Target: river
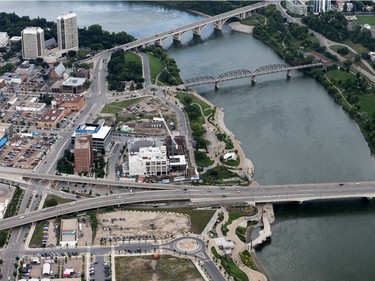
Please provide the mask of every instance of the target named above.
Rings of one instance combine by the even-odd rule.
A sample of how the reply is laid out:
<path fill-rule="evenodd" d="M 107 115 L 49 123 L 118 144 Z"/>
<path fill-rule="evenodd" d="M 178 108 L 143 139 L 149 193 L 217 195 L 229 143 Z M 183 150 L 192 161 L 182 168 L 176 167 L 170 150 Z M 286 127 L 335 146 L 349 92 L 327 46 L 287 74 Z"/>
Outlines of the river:
<path fill-rule="evenodd" d="M 219 91 L 215 92 L 213 86 L 199 88 L 199 93 L 226 111 L 225 122 L 240 141 L 247 155 L 255 163 L 255 179 L 262 184 L 313 183 L 375 180 L 375 161 L 358 127 L 315 80 L 295 72 L 288 82 L 283 74 L 260 77 L 253 88 L 247 80 L 223 83 Z M 359 201 L 344 201 L 305 203 L 301 205 L 283 204 L 275 206 L 276 218 L 271 242 L 258 251 L 258 257 L 273 281 L 316 280 L 322 281 L 335 280 L 349 281 L 370 280 L 375 270 L 371 263 L 374 258 L 372 235 L 375 230 L 371 217 L 374 213 L 374 202 Z M 148 3 L 106 2 L 27 2 L 27 10 L 16 2 L 0 2 L 1 11 L 14 11 L 20 15 L 41 16 L 53 21 L 58 14 L 71 10 L 77 13 L 79 25 L 84 26 L 96 23 L 111 31 L 123 30 L 139 38 L 194 21 L 198 16 Z M 273 51 L 249 35 L 233 32 L 226 28 L 220 33 L 212 33 L 212 27 L 205 30 L 202 42 L 190 43 L 191 34 L 184 36 L 183 47 L 171 47 L 168 53 L 177 60 L 183 79 L 203 75 L 216 76 L 226 71 L 244 68 L 252 70 L 267 64 L 283 63 Z"/>

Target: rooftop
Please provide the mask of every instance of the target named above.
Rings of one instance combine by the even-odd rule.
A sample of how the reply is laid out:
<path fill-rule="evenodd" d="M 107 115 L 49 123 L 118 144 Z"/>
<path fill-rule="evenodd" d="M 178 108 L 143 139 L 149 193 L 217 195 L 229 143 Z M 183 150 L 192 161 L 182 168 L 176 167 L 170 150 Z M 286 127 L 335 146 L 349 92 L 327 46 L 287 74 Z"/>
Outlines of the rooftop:
<path fill-rule="evenodd" d="M 39 33 L 44 32 L 42 28 L 38 27 L 27 27 L 21 32 L 24 34 L 29 34 L 33 35 Z"/>
<path fill-rule="evenodd" d="M 62 83 L 64 87 L 65 86 L 69 86 L 73 87 L 82 86 L 86 81 L 86 79 L 84 78 L 72 77 L 70 77 Z"/>
<path fill-rule="evenodd" d="M 64 114 L 64 109 L 48 109 L 48 110 L 44 112 L 43 117 L 42 115 L 39 121 L 40 122 L 52 122 L 50 123 L 56 122 L 54 121 L 63 114 Z"/>

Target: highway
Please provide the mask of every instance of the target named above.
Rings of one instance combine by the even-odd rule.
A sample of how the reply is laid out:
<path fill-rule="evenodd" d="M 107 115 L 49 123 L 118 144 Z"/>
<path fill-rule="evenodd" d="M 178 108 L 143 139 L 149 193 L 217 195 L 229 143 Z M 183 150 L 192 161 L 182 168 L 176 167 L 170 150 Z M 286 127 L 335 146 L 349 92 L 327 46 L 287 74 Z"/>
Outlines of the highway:
<path fill-rule="evenodd" d="M 270 202 L 302 202 L 310 200 L 325 199 L 356 198 L 370 198 L 375 197 L 375 183 L 348 183 L 340 185 L 336 184 L 299 185 L 265 186 L 261 188 L 214 188 L 206 189 L 199 187 L 190 187 L 186 190 L 180 186 L 179 189 L 159 191 L 136 191 L 133 195 L 125 193 L 122 196 L 118 194 L 79 200 L 79 201 L 60 205 L 38 211 L 35 211 L 14 217 L 4 219 L 0 221 L 0 230 L 18 227 L 29 223 L 59 216 L 66 214 L 79 212 L 109 206 L 124 205 L 141 203 L 190 200 L 199 204 L 209 204 L 214 205 L 231 204 L 245 202 L 261 203 Z"/>

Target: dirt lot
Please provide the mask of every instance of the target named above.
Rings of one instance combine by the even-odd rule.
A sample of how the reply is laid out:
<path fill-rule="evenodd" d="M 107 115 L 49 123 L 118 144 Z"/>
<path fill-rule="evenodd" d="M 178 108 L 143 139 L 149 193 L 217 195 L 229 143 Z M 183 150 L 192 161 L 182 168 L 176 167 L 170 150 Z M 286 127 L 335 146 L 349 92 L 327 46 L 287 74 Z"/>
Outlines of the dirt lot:
<path fill-rule="evenodd" d="M 188 216 L 183 214 L 166 212 L 155 212 L 133 211 L 120 211 L 108 213 L 98 215 L 98 225 L 97 232 L 94 244 L 100 244 L 101 238 L 108 238 L 121 240 L 124 236 L 124 240 L 144 238 L 142 239 L 160 238 L 187 232 L 190 231 L 190 221 Z"/>
<path fill-rule="evenodd" d="M 4 184 L 0 184 L 0 203 L 4 203 L 7 200 L 11 201 L 15 188 L 9 188 L 9 185 Z"/>
<path fill-rule="evenodd" d="M 116 257 L 115 261 L 116 279 L 118 281 L 157 281 L 161 280 L 166 281 L 174 281 L 178 280 L 191 281 L 202 281 L 204 280 L 196 269 L 192 261 L 188 259 L 179 258 L 168 255 L 164 255 L 158 260 L 154 260 L 153 258 L 148 256 L 134 257 Z"/>

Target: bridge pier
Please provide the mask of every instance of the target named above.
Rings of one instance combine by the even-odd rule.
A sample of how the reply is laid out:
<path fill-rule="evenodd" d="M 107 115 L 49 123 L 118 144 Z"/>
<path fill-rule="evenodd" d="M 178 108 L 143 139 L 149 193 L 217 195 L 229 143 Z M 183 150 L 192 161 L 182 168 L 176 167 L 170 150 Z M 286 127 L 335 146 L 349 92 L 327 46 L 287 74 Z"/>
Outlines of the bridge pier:
<path fill-rule="evenodd" d="M 199 36 L 200 37 L 202 32 L 203 26 L 199 26 L 195 28 L 191 31 L 193 31 L 193 35 L 195 36 Z"/>
<path fill-rule="evenodd" d="M 218 30 L 222 30 L 222 28 L 226 20 L 227 19 L 220 19 L 220 20 L 213 22 L 214 28 Z"/>
<path fill-rule="evenodd" d="M 159 40 L 155 41 L 155 45 L 161 47 L 162 47 L 163 41 L 163 39 L 157 39 Z"/>
<path fill-rule="evenodd" d="M 374 197 L 367 197 L 367 200 L 370 200 Z"/>
<path fill-rule="evenodd" d="M 181 42 L 182 33 L 176 33 L 178 34 L 174 34 L 173 37 L 173 41 L 176 42 Z"/>
<path fill-rule="evenodd" d="M 256 83 L 256 76 L 252 76 L 251 79 L 252 85 L 255 85 Z"/>
<path fill-rule="evenodd" d="M 219 85 L 219 81 L 217 81 L 216 83 L 215 81 L 214 88 L 215 86 L 215 91 L 216 91 L 220 89 Z"/>
<path fill-rule="evenodd" d="M 288 70 L 287 73 L 287 79 L 290 79 L 292 76 L 292 70 Z"/>

